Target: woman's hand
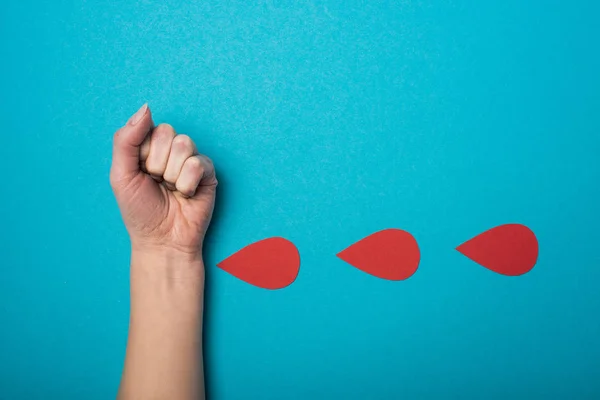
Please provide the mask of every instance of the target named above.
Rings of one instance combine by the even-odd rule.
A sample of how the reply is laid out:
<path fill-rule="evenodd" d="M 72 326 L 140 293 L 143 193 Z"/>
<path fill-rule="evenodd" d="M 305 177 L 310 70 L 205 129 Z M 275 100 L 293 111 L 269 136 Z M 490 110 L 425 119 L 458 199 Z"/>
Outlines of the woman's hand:
<path fill-rule="evenodd" d="M 113 158 L 110 176 L 110 181 L 134 249 L 155 251 L 161 249 L 177 251 L 192 255 L 201 254 L 203 240 L 213 212 L 217 182 L 214 167 L 210 159 L 198 153 L 196 146 L 189 136 L 177 134 L 169 124 L 154 126 L 149 108 L 144 104 L 114 136 Z"/>

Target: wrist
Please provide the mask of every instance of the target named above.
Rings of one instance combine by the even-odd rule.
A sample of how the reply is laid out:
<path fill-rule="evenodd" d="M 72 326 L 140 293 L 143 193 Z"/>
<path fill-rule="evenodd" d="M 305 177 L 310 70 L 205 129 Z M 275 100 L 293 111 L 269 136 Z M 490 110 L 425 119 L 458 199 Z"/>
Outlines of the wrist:
<path fill-rule="evenodd" d="M 193 253 L 187 252 L 165 247 L 140 247 L 132 246 L 131 259 L 131 269 L 130 274 L 132 290 L 134 286 L 152 290 L 152 288 L 162 288 L 161 291 L 182 290 L 196 292 L 202 292 L 204 284 L 204 264 L 201 252 Z"/>
<path fill-rule="evenodd" d="M 136 239 L 131 239 L 131 246 L 132 254 L 146 254 L 155 256 L 161 259 L 167 258 L 172 259 L 176 259 L 180 261 L 188 261 L 192 262 L 202 260 L 202 245 L 194 246 L 181 246 L 160 244 L 153 241 Z"/>
<path fill-rule="evenodd" d="M 160 246 L 138 245 L 132 244 L 131 249 L 132 255 L 153 257 L 159 260 L 171 260 L 181 262 L 195 262 L 202 261 L 202 249 L 198 248 L 197 250 L 182 250 L 167 246 Z"/>

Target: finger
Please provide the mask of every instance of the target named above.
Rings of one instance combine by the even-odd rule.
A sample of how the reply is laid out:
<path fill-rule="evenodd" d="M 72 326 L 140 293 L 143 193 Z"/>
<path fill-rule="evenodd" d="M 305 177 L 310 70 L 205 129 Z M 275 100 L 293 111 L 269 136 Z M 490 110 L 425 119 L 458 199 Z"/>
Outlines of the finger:
<path fill-rule="evenodd" d="M 186 135 L 176 135 L 172 142 L 171 149 L 165 171 L 163 175 L 164 180 L 167 187 L 172 190 L 176 189 L 175 184 L 179 176 L 185 161 L 189 158 L 197 153 L 196 146 L 190 137 Z"/>
<path fill-rule="evenodd" d="M 151 131 L 146 137 L 140 147 L 140 167 L 143 172 L 147 172 L 146 167 L 146 161 L 148 157 L 150 149 Z"/>
<path fill-rule="evenodd" d="M 176 182 L 176 189 L 184 195 L 190 197 L 194 196 L 198 187 L 204 184 L 216 183 L 213 164 L 207 157 L 200 155 L 196 155 L 189 158 L 185 161 L 178 178 Z"/>
<path fill-rule="evenodd" d="M 159 124 L 151 133 L 149 153 L 145 164 L 147 172 L 160 180 L 161 180 L 166 168 L 173 139 L 175 136 L 175 131 L 169 124 Z"/>
<path fill-rule="evenodd" d="M 198 186 L 215 186 L 218 184 L 215 171 L 214 165 L 211 159 L 204 155 L 199 155 L 202 161 L 204 166 L 204 172 L 203 177 Z"/>
<path fill-rule="evenodd" d="M 115 134 L 113 138 L 113 156 L 111 170 L 111 180 L 114 182 L 129 178 L 140 172 L 139 163 L 139 148 L 153 125 L 151 111 L 146 103 L 130 118 L 126 125 L 119 129 Z"/>

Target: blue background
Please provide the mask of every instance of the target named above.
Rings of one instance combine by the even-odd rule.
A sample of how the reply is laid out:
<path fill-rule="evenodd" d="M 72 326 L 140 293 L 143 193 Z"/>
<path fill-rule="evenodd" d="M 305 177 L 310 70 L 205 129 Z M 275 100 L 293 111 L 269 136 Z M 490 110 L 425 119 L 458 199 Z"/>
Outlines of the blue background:
<path fill-rule="evenodd" d="M 3 174 L 0 201 L 0 399 L 104 399 L 114 397 L 121 373 L 128 322 L 128 240 L 108 183 L 112 133 L 147 100 L 158 122 L 169 122 L 180 132 L 190 134 L 216 164 L 220 181 L 216 216 L 207 243 L 206 358 L 209 396 L 221 399 L 510 398 L 598 398 L 600 394 L 600 276 L 599 233 L 600 71 L 598 5 L 591 1 L 311 1 L 128 2 L 80 0 L 48 2 L 25 0 L 3 4 L 0 14 L 0 170 Z M 377 230 L 394 227 L 407 230 L 417 238 L 423 256 L 418 272 L 405 282 L 390 282 L 365 274 L 334 257 L 337 252 Z M 493 225 L 520 222 L 534 230 L 541 246 L 537 267 L 522 277 L 504 277 L 482 268 L 453 249 Z M 268 291 L 245 284 L 214 265 L 247 244 L 273 235 L 293 240 L 302 255 L 298 279 L 284 290 Z"/>

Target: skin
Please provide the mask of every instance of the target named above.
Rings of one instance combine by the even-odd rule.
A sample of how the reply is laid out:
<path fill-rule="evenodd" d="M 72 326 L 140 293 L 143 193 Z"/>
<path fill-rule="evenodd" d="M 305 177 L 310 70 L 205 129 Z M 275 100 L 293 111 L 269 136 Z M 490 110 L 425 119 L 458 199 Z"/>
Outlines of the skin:
<path fill-rule="evenodd" d="M 202 255 L 202 243 L 213 212 L 217 182 L 212 161 L 199 153 L 193 141 L 187 135 L 178 135 L 170 125 L 162 124 L 155 127 L 148 106 L 144 105 L 115 133 L 113 141 L 113 158 L 110 175 L 110 181 L 131 241 L 130 289 L 131 295 L 130 323 L 125 362 L 118 398 L 122 400 L 137 399 L 203 399 L 205 395 L 202 356 L 202 324 L 204 281 L 204 265 Z"/>

